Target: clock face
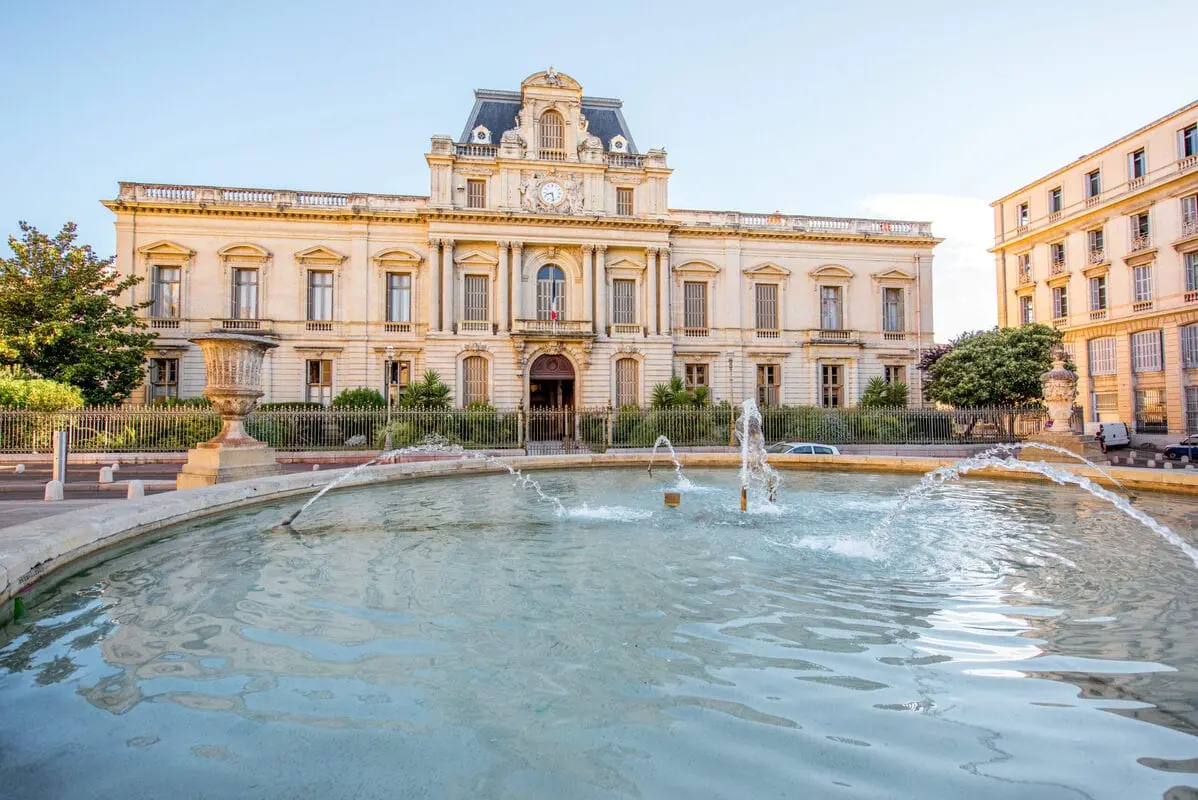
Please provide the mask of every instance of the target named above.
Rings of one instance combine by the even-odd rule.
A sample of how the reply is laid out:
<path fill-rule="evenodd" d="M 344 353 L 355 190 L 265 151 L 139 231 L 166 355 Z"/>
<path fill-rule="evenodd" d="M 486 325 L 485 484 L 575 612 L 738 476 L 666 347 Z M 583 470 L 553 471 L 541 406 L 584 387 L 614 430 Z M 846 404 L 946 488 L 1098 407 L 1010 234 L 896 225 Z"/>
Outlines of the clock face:
<path fill-rule="evenodd" d="M 560 184 L 553 182 L 546 182 L 541 185 L 540 190 L 540 196 L 542 201 L 548 205 L 556 205 L 560 203 L 564 196 L 564 191 Z"/>

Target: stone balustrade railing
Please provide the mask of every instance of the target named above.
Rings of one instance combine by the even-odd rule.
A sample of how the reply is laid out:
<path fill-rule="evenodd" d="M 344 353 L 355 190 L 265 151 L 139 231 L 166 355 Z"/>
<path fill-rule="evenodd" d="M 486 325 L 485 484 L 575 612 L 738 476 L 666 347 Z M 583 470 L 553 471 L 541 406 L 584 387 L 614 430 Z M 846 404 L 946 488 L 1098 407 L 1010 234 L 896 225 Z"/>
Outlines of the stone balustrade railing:
<path fill-rule="evenodd" d="M 672 210 L 670 215 L 685 225 L 722 227 L 759 228 L 818 233 L 923 238 L 932 238 L 931 222 L 824 217 L 782 214 L 759 214 L 731 211 Z"/>
<path fill-rule="evenodd" d="M 195 186 L 122 182 L 117 199 L 124 202 L 185 204 L 203 207 L 220 206 L 326 209 L 351 209 L 357 211 L 415 211 L 427 207 L 427 197 L 417 196 L 355 193 L 307 192 L 250 188 Z"/>

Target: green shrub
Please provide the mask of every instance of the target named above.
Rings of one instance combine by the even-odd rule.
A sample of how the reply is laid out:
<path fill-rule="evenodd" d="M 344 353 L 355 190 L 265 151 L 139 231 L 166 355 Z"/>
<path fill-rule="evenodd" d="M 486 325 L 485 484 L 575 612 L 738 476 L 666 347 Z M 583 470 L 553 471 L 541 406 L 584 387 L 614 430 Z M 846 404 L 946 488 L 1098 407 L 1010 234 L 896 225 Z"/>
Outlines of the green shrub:
<path fill-rule="evenodd" d="M 150 404 L 157 407 L 172 408 L 212 408 L 211 400 L 207 396 L 200 395 L 200 396 L 189 398 L 159 398 Z"/>
<path fill-rule="evenodd" d="M 399 402 L 402 407 L 409 408 L 436 409 L 448 409 L 450 405 L 450 388 L 440 380 L 437 371 L 429 369 L 424 375 L 423 379 L 409 384 L 400 397 Z"/>
<path fill-rule="evenodd" d="M 85 404 L 83 394 L 77 387 L 51 380 L 17 377 L 0 377 L 0 408 L 19 408 L 37 411 L 55 411 L 81 407 Z"/>
<path fill-rule="evenodd" d="M 882 377 L 874 377 L 868 383 L 859 404 L 862 408 L 906 408 L 908 401 L 908 386 L 901 381 L 887 382 Z"/>
<path fill-rule="evenodd" d="M 384 407 L 386 403 L 381 393 L 377 390 L 365 387 L 358 387 L 341 391 L 332 402 L 333 408 L 357 408 Z"/>

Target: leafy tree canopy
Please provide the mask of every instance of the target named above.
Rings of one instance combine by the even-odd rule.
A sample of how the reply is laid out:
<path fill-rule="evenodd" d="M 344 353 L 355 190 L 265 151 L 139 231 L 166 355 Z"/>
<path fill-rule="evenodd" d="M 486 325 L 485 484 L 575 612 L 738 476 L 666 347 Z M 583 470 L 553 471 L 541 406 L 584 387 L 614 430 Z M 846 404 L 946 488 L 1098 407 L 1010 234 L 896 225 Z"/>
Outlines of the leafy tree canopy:
<path fill-rule="evenodd" d="M 652 390 L 651 407 L 655 409 L 701 407 L 708 405 L 710 401 L 708 387 L 697 386 L 693 391 L 687 390 L 681 378 L 675 375 L 666 383 L 655 384 Z"/>
<path fill-rule="evenodd" d="M 906 408 L 908 401 L 908 388 L 905 383 L 898 381 L 888 383 L 882 377 L 874 377 L 868 383 L 861 397 L 859 405 L 865 408 Z"/>
<path fill-rule="evenodd" d="M 22 221 L 20 237 L 8 238 L 14 257 L 0 260 L 0 364 L 15 365 L 39 376 L 78 387 L 89 404 L 114 404 L 126 398 L 143 381 L 146 352 L 157 335 L 147 331 L 135 311 L 149 304 L 125 305 L 117 299 L 142 279 L 120 275 L 112 268 L 113 258 L 100 259 L 89 246 L 76 245 L 76 225 L 68 222 L 53 238 Z"/>
<path fill-rule="evenodd" d="M 1061 332 L 1049 326 L 1038 323 L 1015 328 L 992 329 L 963 335 L 954 341 L 950 350 L 940 355 L 927 369 L 926 394 L 933 401 L 959 407 L 1017 406 L 1035 402 L 1042 398 L 1040 375 L 1052 367 L 1052 351 L 1062 340 Z"/>

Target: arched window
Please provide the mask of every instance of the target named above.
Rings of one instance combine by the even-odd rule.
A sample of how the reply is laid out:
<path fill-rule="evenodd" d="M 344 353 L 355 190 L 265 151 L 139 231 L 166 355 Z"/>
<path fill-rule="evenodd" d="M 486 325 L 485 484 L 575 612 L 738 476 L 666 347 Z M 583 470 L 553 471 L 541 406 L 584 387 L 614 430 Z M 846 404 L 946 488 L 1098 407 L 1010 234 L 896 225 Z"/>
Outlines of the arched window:
<path fill-rule="evenodd" d="M 538 129 L 538 147 L 541 159 L 550 160 L 565 160 L 564 125 L 563 120 L 560 114 L 553 110 L 548 110 L 540 117 Z"/>
<path fill-rule="evenodd" d="M 469 356 L 462 361 L 463 389 L 463 406 L 479 403 L 488 403 L 488 362 L 483 356 Z"/>
<path fill-rule="evenodd" d="M 558 267 L 554 265 L 547 265 L 540 268 L 537 275 L 536 297 L 537 303 L 537 319 L 544 320 L 561 320 L 565 318 L 566 288 L 564 272 Z"/>
<path fill-rule="evenodd" d="M 638 362 L 633 358 L 627 357 L 616 360 L 616 406 L 639 405 L 638 388 Z"/>

